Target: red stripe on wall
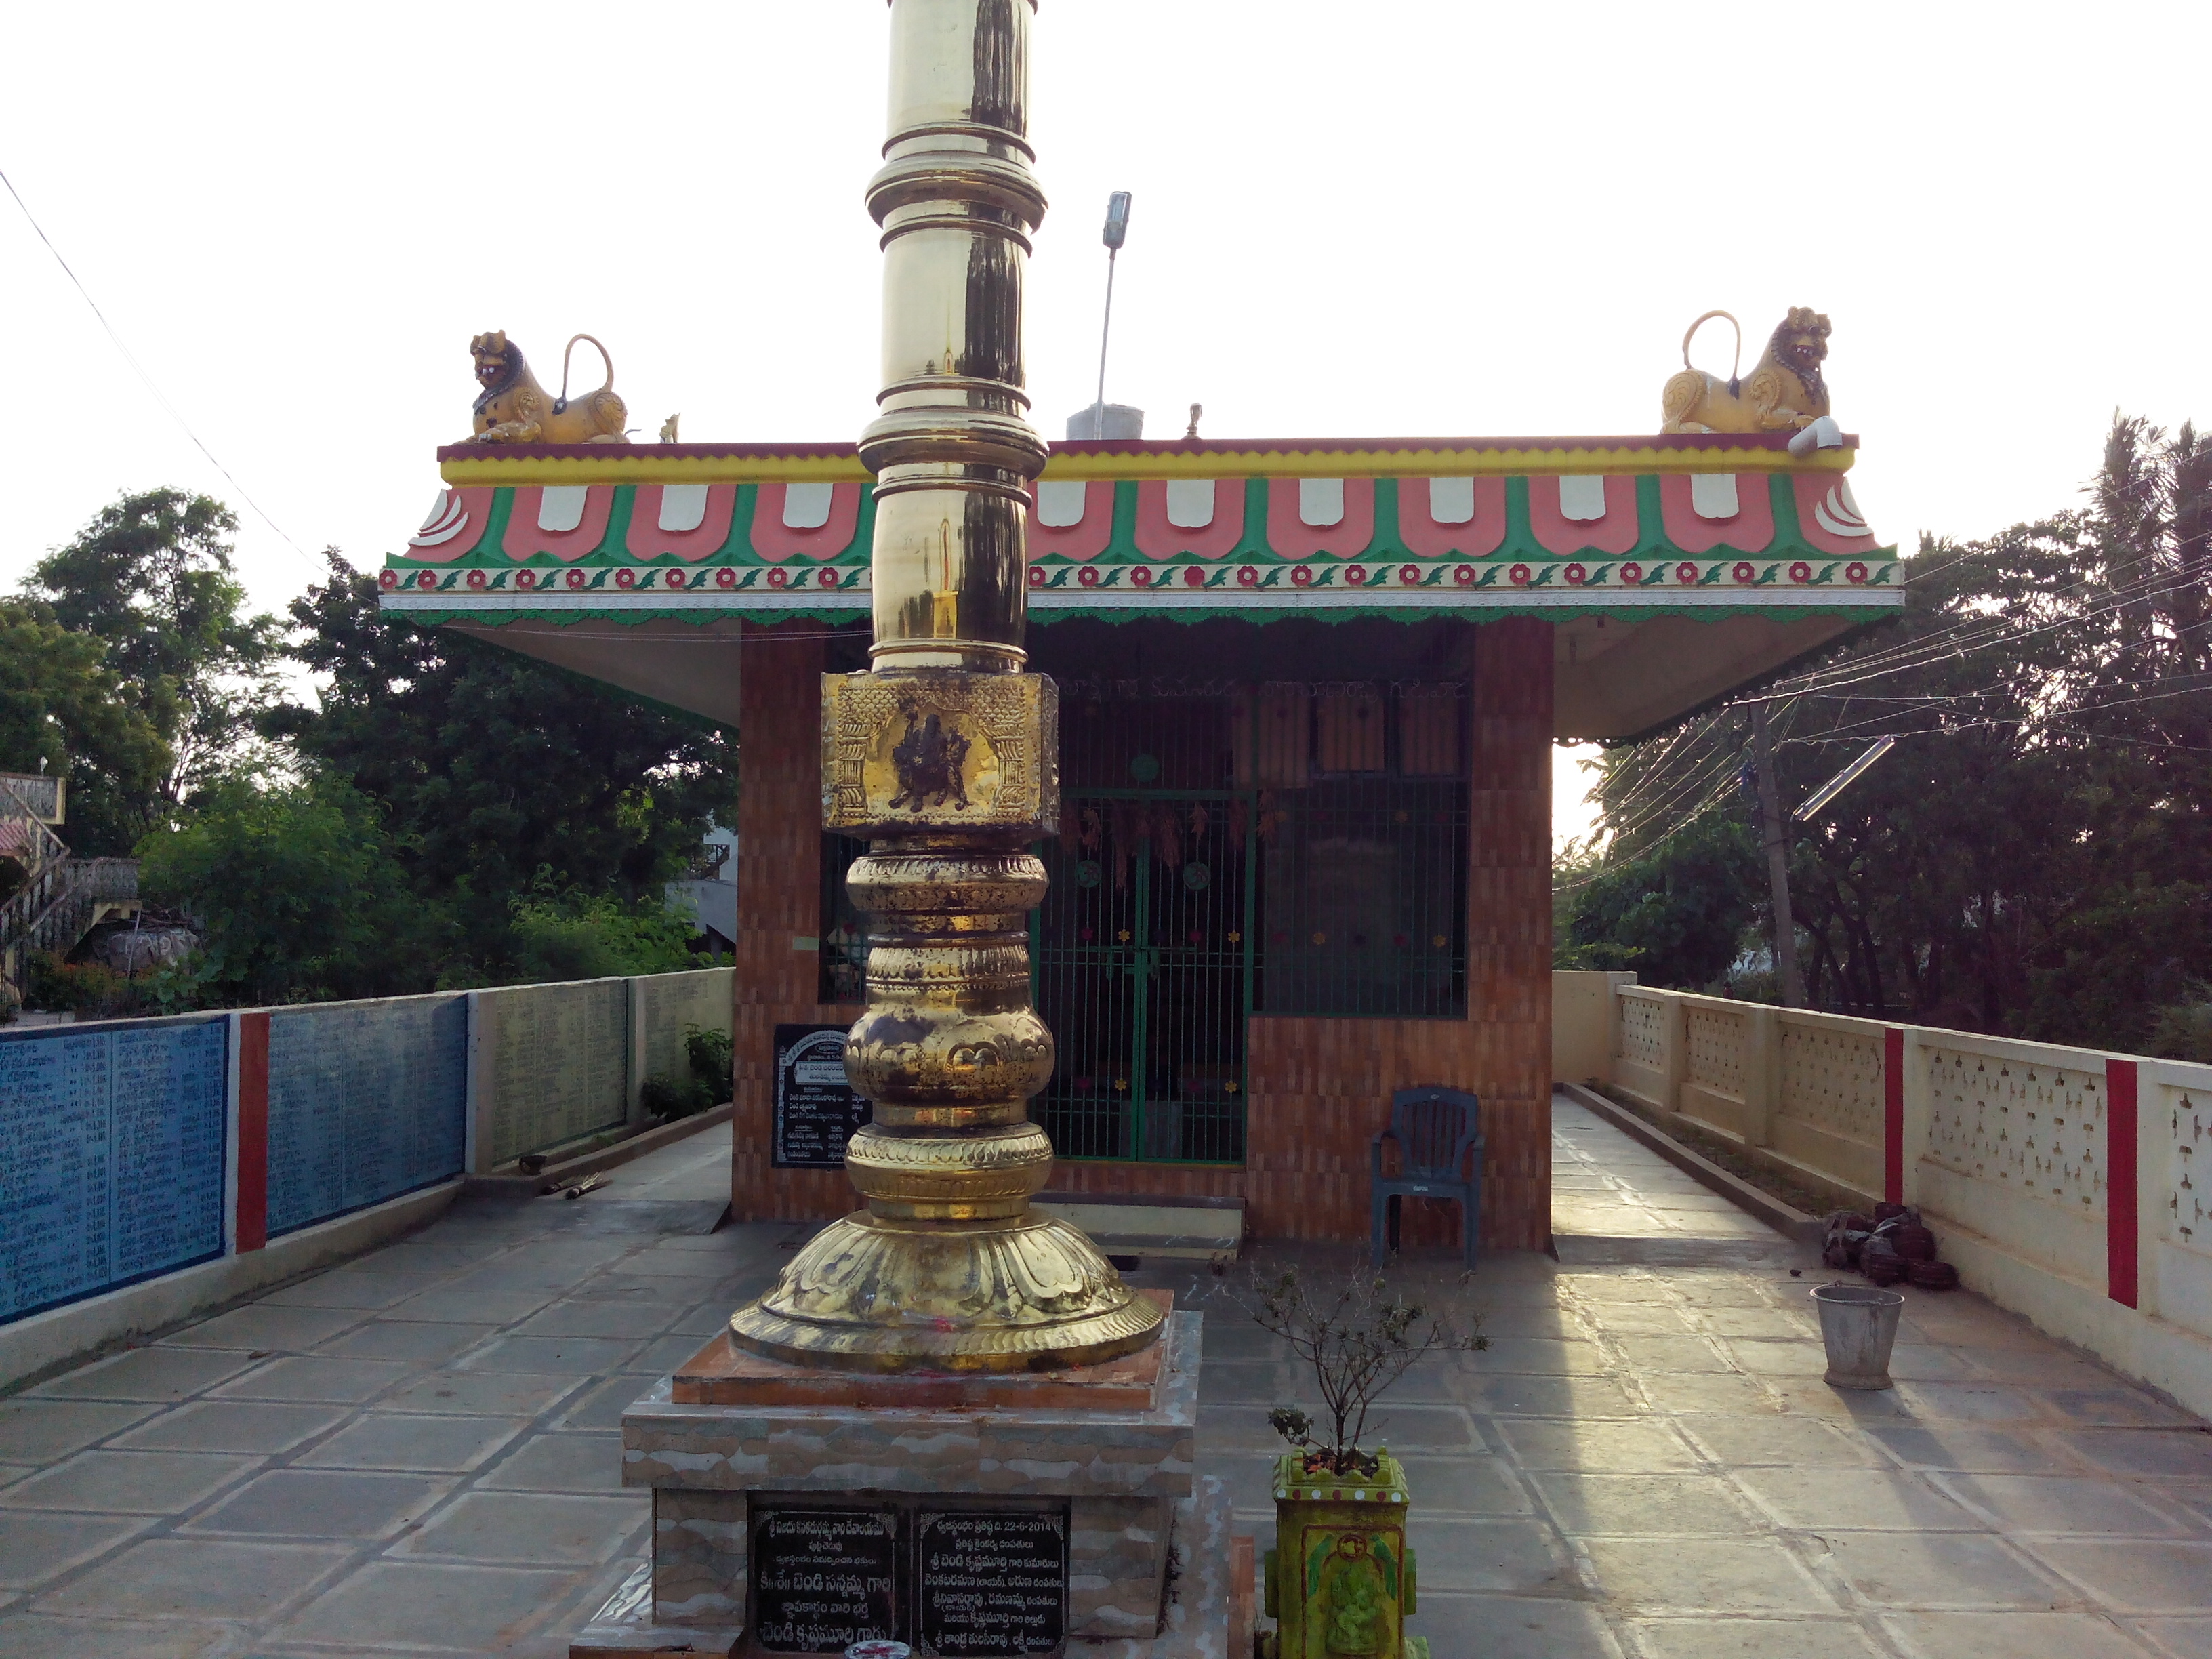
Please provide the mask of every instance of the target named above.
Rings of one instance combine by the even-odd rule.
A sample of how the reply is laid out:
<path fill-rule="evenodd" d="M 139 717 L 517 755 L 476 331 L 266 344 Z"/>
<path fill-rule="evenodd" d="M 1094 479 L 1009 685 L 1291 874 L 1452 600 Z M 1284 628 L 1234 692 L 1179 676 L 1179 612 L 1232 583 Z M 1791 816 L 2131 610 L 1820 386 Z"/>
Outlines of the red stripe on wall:
<path fill-rule="evenodd" d="M 1900 1028 L 1886 1028 L 1884 1043 L 1884 1079 L 1883 1179 L 1885 1200 L 1894 1204 L 1904 1202 L 1904 1033 Z"/>
<path fill-rule="evenodd" d="M 269 1050 L 270 1016 L 267 1012 L 242 1013 L 240 1017 L 236 1249 L 240 1254 L 265 1247 L 267 1231 Z"/>
<path fill-rule="evenodd" d="M 2139 1176 L 2138 1168 L 2138 1064 L 2136 1060 L 2114 1059 L 2107 1061 L 2106 1142 L 2108 1295 L 2112 1299 L 2130 1308 L 2138 1306 Z"/>

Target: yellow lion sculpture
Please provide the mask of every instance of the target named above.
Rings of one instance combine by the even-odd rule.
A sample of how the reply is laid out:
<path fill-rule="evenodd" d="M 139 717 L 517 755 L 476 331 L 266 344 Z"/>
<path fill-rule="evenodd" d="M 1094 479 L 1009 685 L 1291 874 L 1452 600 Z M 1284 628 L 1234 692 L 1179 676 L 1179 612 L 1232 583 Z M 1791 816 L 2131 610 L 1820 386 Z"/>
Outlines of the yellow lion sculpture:
<path fill-rule="evenodd" d="M 549 444 L 627 443 L 625 404 L 612 390 L 613 372 L 611 356 L 595 337 L 582 334 L 572 337 L 564 353 L 562 396 L 550 400 L 529 368 L 522 351 L 501 331 L 477 335 L 470 343 L 477 378 L 483 389 L 474 402 L 473 435 L 464 441 L 489 444 Z M 607 375 L 601 387 L 572 400 L 566 396 L 569 356 L 577 341 L 588 341 L 600 352 Z"/>
<path fill-rule="evenodd" d="M 1662 433 L 1747 433 L 1796 430 L 1830 413 L 1829 395 L 1820 370 L 1831 331 L 1829 319 L 1806 307 L 1792 307 L 1772 336 L 1750 376 L 1723 381 L 1689 366 L 1689 346 L 1698 327 L 1706 320 L 1722 317 L 1735 326 L 1739 363 L 1742 331 L 1735 317 L 1724 311 L 1707 312 L 1692 324 L 1683 340 L 1685 370 L 1668 378 L 1662 391 Z"/>

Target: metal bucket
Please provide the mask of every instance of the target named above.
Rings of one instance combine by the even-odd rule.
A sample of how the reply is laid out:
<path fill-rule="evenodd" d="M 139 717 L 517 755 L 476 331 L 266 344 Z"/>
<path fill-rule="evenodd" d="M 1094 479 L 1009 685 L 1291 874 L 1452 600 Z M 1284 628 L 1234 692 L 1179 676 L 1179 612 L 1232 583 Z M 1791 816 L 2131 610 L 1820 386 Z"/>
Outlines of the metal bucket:
<path fill-rule="evenodd" d="M 1818 1308 L 1827 1364 L 1825 1379 L 1830 1386 L 1841 1389 L 1880 1390 L 1893 1386 L 1887 1370 L 1905 1297 L 1897 1291 L 1876 1287 L 1836 1283 L 1813 1287 L 1811 1295 Z"/>

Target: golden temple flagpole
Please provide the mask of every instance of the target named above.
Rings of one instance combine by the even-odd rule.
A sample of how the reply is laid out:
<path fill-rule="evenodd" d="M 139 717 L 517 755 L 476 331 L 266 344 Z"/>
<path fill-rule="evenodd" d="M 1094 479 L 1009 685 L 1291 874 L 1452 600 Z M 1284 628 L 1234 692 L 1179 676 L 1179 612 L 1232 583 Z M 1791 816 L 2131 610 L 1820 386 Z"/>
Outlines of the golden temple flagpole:
<path fill-rule="evenodd" d="M 872 672 L 823 677 L 823 782 L 825 826 L 869 839 L 848 877 L 850 894 L 870 918 L 866 1011 L 846 1040 L 847 1075 L 873 1103 L 873 1121 L 848 1143 L 846 1169 L 868 1208 L 831 1224 L 799 1252 L 769 1293 L 732 1316 L 732 1339 L 752 1351 L 801 1364 L 859 1370 L 1022 1370 L 1095 1364 L 1146 1346 L 1159 1333 L 1162 1310 L 1130 1291 L 1087 1237 L 1030 1208 L 1052 1169 L 1052 1146 L 1026 1109 L 1053 1072 L 1053 1038 L 1030 1003 L 1026 913 L 1042 899 L 1047 877 L 1029 844 L 1057 828 L 1056 692 L 1048 678 L 1025 673 L 1026 507 L 1047 449 L 1026 419 L 1021 320 L 1024 261 L 1045 209 L 1027 138 L 1028 43 L 1035 0 L 893 0 L 889 140 L 867 197 L 885 252 L 881 410 L 859 445 L 876 483 Z"/>

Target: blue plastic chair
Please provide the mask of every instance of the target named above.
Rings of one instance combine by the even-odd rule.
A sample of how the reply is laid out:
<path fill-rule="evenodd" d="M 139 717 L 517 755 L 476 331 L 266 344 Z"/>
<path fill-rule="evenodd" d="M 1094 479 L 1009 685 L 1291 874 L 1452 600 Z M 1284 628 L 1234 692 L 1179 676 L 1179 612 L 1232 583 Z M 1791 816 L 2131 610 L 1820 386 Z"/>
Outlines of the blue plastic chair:
<path fill-rule="evenodd" d="M 1382 1267 L 1389 1251 L 1397 1248 L 1402 1204 L 1394 1207 L 1392 1200 L 1415 1195 L 1457 1200 L 1463 1209 L 1464 1262 L 1471 1269 L 1478 1259 L 1484 1139 L 1479 1129 L 1479 1101 L 1474 1094 L 1431 1085 L 1399 1091 L 1393 1097 L 1390 1127 L 1372 1138 L 1372 1265 Z M 1398 1143 L 1402 1174 L 1385 1176 L 1382 1147 L 1386 1138 Z M 1461 1174 L 1471 1154 L 1471 1171 Z"/>

